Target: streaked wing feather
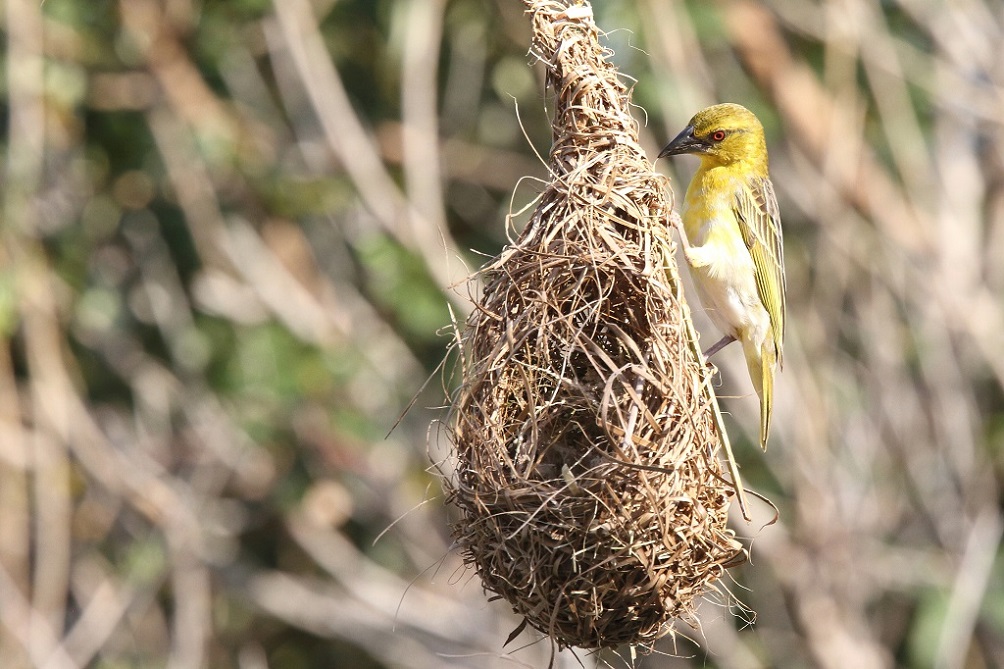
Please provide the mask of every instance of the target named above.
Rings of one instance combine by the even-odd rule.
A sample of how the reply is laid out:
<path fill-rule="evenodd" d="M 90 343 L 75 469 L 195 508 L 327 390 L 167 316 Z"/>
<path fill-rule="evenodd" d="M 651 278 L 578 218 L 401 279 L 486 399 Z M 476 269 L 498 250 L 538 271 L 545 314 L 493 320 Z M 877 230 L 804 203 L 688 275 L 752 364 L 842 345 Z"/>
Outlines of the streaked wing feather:
<path fill-rule="evenodd" d="M 780 223 L 780 215 L 773 187 L 768 178 L 755 177 L 737 192 L 735 210 L 741 233 L 753 260 L 756 283 L 761 301 L 767 310 L 774 333 L 775 343 L 779 364 L 782 358 L 782 346 L 785 324 L 786 296 L 782 233 Z"/>

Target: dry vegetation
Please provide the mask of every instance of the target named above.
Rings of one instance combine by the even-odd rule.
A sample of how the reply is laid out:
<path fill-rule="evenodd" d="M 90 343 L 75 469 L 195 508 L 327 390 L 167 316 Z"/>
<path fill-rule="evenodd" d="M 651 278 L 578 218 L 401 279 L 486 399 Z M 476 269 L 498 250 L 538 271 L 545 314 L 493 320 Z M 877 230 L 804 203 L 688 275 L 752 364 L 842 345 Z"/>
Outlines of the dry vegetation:
<path fill-rule="evenodd" d="M 385 435 L 440 361 L 451 338 L 434 334 L 471 308 L 458 284 L 505 244 L 504 219 L 521 176 L 548 177 L 534 150 L 545 155 L 551 140 L 541 70 L 530 67 L 530 24 L 516 0 L 6 0 L 3 15 L 4 154 L 0 250 L 0 658 L 6 667 L 352 668 L 545 666 L 551 650 L 532 630 L 501 647 L 518 622 L 503 602 L 490 604 L 450 543 L 448 514 L 426 450 L 426 429 L 443 397 L 434 382 L 388 439 Z M 638 2 L 596 2 L 597 19 L 621 73 L 632 76 L 644 147 L 650 156 L 701 107 L 720 100 L 742 101 L 764 119 L 785 229 L 790 325 L 769 453 L 755 448 L 756 409 L 738 348 L 717 354 L 730 431 L 746 483 L 778 503 L 780 517 L 754 502 L 754 522 L 731 524 L 751 550 L 752 563 L 733 572 L 741 598 L 757 613 L 753 626 L 710 601 L 700 607 L 702 628 L 635 661 L 636 667 L 1001 667 L 1004 659 L 1004 561 L 1001 550 L 1004 447 L 1004 18 L 999 1 Z M 632 658 L 565 650 L 555 666 L 626 665 Z M 516 211 L 541 189 L 527 180 L 516 189 Z M 442 459 L 447 445 L 433 438 L 431 460 Z M 699 318 L 705 343 L 717 335 Z M 658 169 L 687 171 L 683 159 Z"/>
<path fill-rule="evenodd" d="M 696 604 L 702 596 L 718 595 L 725 568 L 745 561 L 745 551 L 727 526 L 730 497 L 739 493 L 738 481 L 726 479 L 718 451 L 731 455 L 712 386 L 714 377 L 699 352 L 696 334 L 685 306 L 667 224 L 673 201 L 665 177 L 654 172 L 638 143 L 638 126 L 630 114 L 630 95 L 601 44 L 590 8 L 557 0 L 525 0 L 533 27 L 531 54 L 546 70 L 546 89 L 553 92 L 553 141 L 548 156 L 549 178 L 520 237 L 478 274 L 485 286 L 465 324 L 457 331 L 457 388 L 448 423 L 455 452 L 443 462 L 448 501 L 462 512 L 453 525 L 457 547 L 489 592 L 500 594 L 531 627 L 547 634 L 557 647 L 608 648 L 629 645 L 647 652 L 682 619 L 693 625 Z"/>

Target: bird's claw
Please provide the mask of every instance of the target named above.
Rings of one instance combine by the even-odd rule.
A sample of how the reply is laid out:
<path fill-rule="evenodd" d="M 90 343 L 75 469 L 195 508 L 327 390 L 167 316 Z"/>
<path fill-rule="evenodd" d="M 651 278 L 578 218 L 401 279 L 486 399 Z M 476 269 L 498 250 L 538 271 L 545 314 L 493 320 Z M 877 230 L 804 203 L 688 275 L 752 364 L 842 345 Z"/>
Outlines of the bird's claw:
<path fill-rule="evenodd" d="M 669 215 L 669 219 L 672 226 L 675 227 L 681 239 L 681 242 L 686 248 L 687 244 L 687 240 L 681 215 L 676 210 L 672 210 Z"/>

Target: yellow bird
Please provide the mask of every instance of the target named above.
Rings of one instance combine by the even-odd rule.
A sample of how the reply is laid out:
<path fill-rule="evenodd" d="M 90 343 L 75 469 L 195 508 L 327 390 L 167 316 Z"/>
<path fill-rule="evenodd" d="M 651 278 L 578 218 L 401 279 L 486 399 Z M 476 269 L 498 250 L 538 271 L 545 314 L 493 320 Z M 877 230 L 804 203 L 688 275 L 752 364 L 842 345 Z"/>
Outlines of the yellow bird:
<path fill-rule="evenodd" d="M 682 218 L 681 243 L 702 304 L 714 324 L 726 335 L 708 350 L 709 356 L 736 339 L 741 342 L 751 379 L 760 400 L 760 446 L 766 449 L 772 411 L 774 371 L 781 366 L 785 316 L 785 278 L 780 218 L 774 190 L 769 177 L 766 144 L 762 125 L 753 113 L 738 104 L 725 103 L 709 107 L 696 114 L 685 129 L 660 152 L 659 157 L 686 154 L 696 155 L 702 161 L 688 188 Z"/>

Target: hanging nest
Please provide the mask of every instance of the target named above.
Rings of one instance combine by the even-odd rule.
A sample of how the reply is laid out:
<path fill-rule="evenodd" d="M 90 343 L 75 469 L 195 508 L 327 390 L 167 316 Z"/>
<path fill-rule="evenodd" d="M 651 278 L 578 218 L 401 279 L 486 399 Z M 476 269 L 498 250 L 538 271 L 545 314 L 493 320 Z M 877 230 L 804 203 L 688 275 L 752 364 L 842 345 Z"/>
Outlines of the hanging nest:
<path fill-rule="evenodd" d="M 467 563 L 474 566 L 486 590 L 502 596 L 529 625 L 550 636 L 559 646 L 595 648 L 634 644 L 648 650 L 681 617 L 695 623 L 695 600 L 746 555 L 725 522 L 735 483 L 726 478 L 717 454 L 725 442 L 708 371 L 702 363 L 681 293 L 667 224 L 672 205 L 667 179 L 655 173 L 638 144 L 636 123 L 629 114 L 630 96 L 601 47 L 589 5 L 572 2 L 525 0 L 534 23 L 533 53 L 547 68 L 548 86 L 555 92 L 554 141 L 549 160 L 550 178 L 521 237 L 482 272 L 485 291 L 458 337 L 460 385 L 450 418 L 456 466 L 445 482 L 449 496 L 461 513 L 452 530 Z"/>

